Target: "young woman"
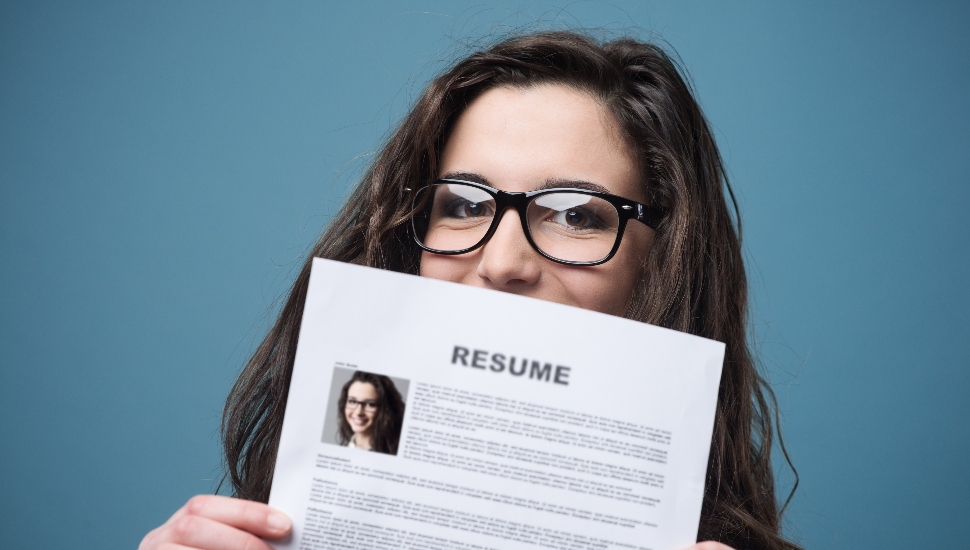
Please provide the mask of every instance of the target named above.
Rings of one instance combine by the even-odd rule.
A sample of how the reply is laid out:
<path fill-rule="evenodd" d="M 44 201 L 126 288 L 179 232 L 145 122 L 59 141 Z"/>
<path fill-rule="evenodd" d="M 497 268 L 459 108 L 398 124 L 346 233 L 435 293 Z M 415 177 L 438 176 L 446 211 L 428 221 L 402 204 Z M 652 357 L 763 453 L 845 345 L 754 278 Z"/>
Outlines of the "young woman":
<path fill-rule="evenodd" d="M 674 61 L 657 46 L 628 39 L 601 43 L 577 33 L 555 32 L 520 36 L 464 59 L 429 85 L 312 251 L 311 255 L 463 283 L 597 310 L 725 342 L 727 347 L 719 394 L 699 536 L 695 549 L 771 549 L 798 548 L 782 538 L 770 457 L 773 442 L 772 395 L 757 371 L 746 343 L 747 297 L 736 206 L 711 130 Z M 148 535 L 141 547 L 265 548 L 257 537 L 278 537 L 289 531 L 289 520 L 262 504 L 267 501 L 310 269 L 309 258 L 296 280 L 277 321 L 244 370 L 227 400 L 223 423 L 227 476 L 236 497 L 196 496 L 165 524 Z M 466 201 L 446 211 L 451 220 L 476 220 L 487 229 L 474 238 L 443 244 L 432 230 L 427 204 L 447 184 Z M 603 204 L 595 221 L 586 209 L 567 205 L 552 213 L 532 215 L 543 204 L 531 190 L 580 190 L 616 208 L 614 214 Z M 577 238 L 578 248 L 557 247 L 543 235 L 591 235 L 606 232 L 609 251 L 592 239 Z"/>
<path fill-rule="evenodd" d="M 403 422 L 405 405 L 400 393 L 391 379 L 386 376 L 357 371 L 342 388 L 336 413 L 339 420 L 338 443 L 341 445 L 393 455 L 397 454 L 399 440 Z"/>

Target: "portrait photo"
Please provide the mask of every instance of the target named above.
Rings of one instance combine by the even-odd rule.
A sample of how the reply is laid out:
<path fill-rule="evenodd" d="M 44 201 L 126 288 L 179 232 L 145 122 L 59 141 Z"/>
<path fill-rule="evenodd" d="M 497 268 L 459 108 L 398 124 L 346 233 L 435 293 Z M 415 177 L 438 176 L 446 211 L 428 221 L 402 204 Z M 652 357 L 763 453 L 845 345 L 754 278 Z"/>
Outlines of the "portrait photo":
<path fill-rule="evenodd" d="M 326 417 L 321 441 L 351 448 L 393 455 L 397 455 L 410 382 L 404 379 L 347 368 L 335 367 L 329 397 Z"/>

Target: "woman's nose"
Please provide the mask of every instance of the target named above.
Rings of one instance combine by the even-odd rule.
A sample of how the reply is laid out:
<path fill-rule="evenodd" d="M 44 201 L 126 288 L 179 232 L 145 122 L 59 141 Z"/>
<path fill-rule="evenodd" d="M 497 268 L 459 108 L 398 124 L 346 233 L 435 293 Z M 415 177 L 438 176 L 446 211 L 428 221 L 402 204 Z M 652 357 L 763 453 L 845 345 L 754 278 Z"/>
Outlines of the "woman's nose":
<path fill-rule="evenodd" d="M 541 274 L 541 257 L 530 245 L 524 233 L 518 213 L 512 209 L 506 209 L 501 215 L 498 226 L 490 240 L 482 248 L 477 271 L 478 276 L 488 281 L 499 290 L 515 291 L 537 283 Z"/>

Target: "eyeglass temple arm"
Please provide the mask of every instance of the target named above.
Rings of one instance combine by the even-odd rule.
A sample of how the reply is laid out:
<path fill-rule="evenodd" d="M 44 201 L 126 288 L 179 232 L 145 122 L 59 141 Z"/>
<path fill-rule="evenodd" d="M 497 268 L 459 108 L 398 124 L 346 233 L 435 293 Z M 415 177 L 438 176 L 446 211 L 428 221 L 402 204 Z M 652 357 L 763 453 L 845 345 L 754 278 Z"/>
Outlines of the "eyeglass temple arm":
<path fill-rule="evenodd" d="M 636 202 L 635 207 L 636 211 L 633 218 L 653 229 L 656 229 L 663 217 L 662 212 L 658 209 L 642 205 Z"/>

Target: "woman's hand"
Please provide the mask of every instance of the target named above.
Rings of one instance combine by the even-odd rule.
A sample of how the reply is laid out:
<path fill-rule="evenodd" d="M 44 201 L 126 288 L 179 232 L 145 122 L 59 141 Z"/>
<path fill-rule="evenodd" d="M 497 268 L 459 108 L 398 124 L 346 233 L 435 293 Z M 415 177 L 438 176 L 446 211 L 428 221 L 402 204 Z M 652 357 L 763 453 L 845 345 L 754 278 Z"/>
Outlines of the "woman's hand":
<path fill-rule="evenodd" d="M 262 503 L 214 495 L 198 495 L 193 497 L 164 524 L 148 533 L 139 546 L 139 550 L 273 550 L 261 537 L 278 538 L 288 534 L 292 526 L 290 519 L 282 513 Z"/>
<path fill-rule="evenodd" d="M 682 550 L 735 550 L 727 545 L 712 541 L 704 541 L 691 546 Z"/>

